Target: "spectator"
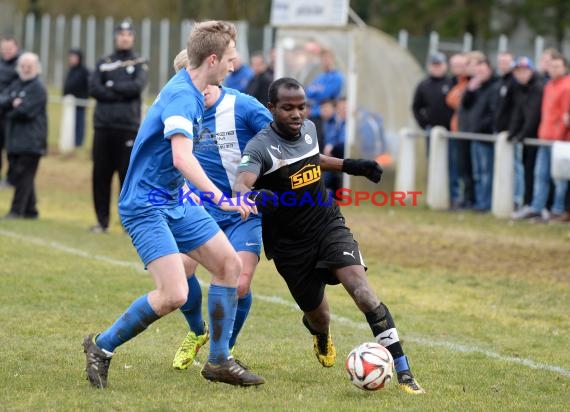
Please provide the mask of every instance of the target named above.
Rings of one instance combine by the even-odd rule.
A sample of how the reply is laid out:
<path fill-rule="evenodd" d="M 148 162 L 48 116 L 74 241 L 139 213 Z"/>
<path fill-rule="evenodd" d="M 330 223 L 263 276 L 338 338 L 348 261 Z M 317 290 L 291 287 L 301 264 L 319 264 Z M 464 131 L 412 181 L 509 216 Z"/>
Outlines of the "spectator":
<path fill-rule="evenodd" d="M 47 117 L 46 113 L 47 97 L 46 90 L 39 77 L 41 69 L 38 57 L 35 53 L 24 53 L 18 58 L 17 69 L 18 78 L 12 82 L 0 97 L 0 106 L 5 113 L 6 133 L 6 149 L 8 154 L 11 170 L 11 181 L 15 189 L 10 211 L 4 218 L 9 219 L 37 219 L 39 215 L 36 204 L 35 179 L 40 157 L 46 154 L 47 142 Z"/>
<path fill-rule="evenodd" d="M 68 54 L 68 63 L 69 69 L 64 84 L 63 95 L 71 95 L 78 99 L 86 100 L 89 96 L 89 72 L 83 62 L 83 55 L 80 49 L 71 49 Z M 79 147 L 83 146 L 85 127 L 85 116 L 86 106 L 80 102 L 76 104 L 75 113 L 75 146 Z"/>
<path fill-rule="evenodd" d="M 514 63 L 513 56 L 510 52 L 502 52 L 498 54 L 497 61 L 497 71 L 499 76 L 498 87 L 497 110 L 495 116 L 494 132 L 498 133 L 500 132 L 509 130 L 510 121 L 514 105 L 513 104 L 513 89 L 515 86 L 516 82 L 513 77 L 513 67 Z"/>
<path fill-rule="evenodd" d="M 346 99 L 341 97 L 338 101 L 324 100 L 320 106 L 320 114 L 322 122 L 324 136 L 323 137 L 324 148 L 322 149 L 322 153 L 328 156 L 339 158 L 344 158 L 345 137 L 346 133 Z M 342 173 L 332 172 L 328 171 L 324 173 L 325 187 L 332 192 L 333 197 L 336 197 L 337 190 L 342 187 Z"/>
<path fill-rule="evenodd" d="M 141 119 L 141 96 L 147 81 L 147 66 L 145 60 L 134 53 L 135 32 L 131 20 L 125 20 L 115 28 L 115 51 L 99 60 L 90 81 L 90 93 L 97 101 L 94 114 L 93 171 L 93 199 L 97 220 L 97 224 L 91 228 L 92 232 L 99 233 L 106 232 L 108 228 L 112 180 L 114 173 L 118 171 L 121 187 L 126 174 L 132 148 Z"/>
<path fill-rule="evenodd" d="M 341 95 L 344 85 L 344 76 L 340 71 L 336 69 L 335 57 L 332 51 L 328 49 L 321 49 L 320 56 L 321 73 L 316 76 L 310 83 L 307 88 L 307 96 L 311 109 L 312 117 L 319 117 L 319 105 L 324 100 L 337 100 Z"/>
<path fill-rule="evenodd" d="M 543 82 L 545 83 L 550 80 L 549 69 L 550 63 L 552 59 L 552 56 L 560 53 L 554 48 L 547 48 L 542 52 L 539 64 L 539 73 L 542 77 Z"/>
<path fill-rule="evenodd" d="M 496 80 L 491 63 L 485 58 L 476 61 L 472 77 L 463 96 L 461 104 L 462 112 L 460 116 L 460 126 L 463 122 L 462 131 L 466 132 L 484 134 L 492 134 L 494 130 L 494 123 L 498 91 Z M 475 196 L 474 210 L 482 213 L 491 209 L 494 153 L 494 143 L 475 140 L 471 140 L 471 158 Z"/>
<path fill-rule="evenodd" d="M 428 76 L 417 85 L 413 99 L 412 108 L 415 119 L 421 128 L 428 133 L 431 128 L 435 126 L 441 126 L 449 129 L 453 110 L 446 103 L 446 97 L 452 86 L 452 79 L 446 75 L 448 69 L 446 56 L 442 53 L 437 52 L 432 54 L 429 58 L 427 68 Z M 428 136 L 425 152 L 429 154 L 429 138 Z"/>
<path fill-rule="evenodd" d="M 249 83 L 254 76 L 254 73 L 251 68 L 242 62 L 241 58 L 238 53 L 236 60 L 235 58 L 234 63 L 234 71 L 227 76 L 224 81 L 224 86 L 235 89 L 241 92 L 246 92 L 246 89 Z"/>
<path fill-rule="evenodd" d="M 541 110 L 541 119 L 538 131 L 539 139 L 551 141 L 570 141 L 570 127 L 565 123 L 570 109 L 570 78 L 567 74 L 567 62 L 561 54 L 553 52 L 548 70 L 550 78 L 544 88 Z M 565 211 L 565 199 L 568 181 L 557 179 L 554 183 L 555 188 L 551 216 L 542 213 L 546 205 L 550 190 L 550 180 L 551 146 L 539 146 L 537 154 L 534 172 L 534 184 L 532 202 L 530 208 L 524 208 L 518 213 L 514 215 L 514 219 L 542 218 L 547 221 L 549 217 L 559 218 Z"/>
<path fill-rule="evenodd" d="M 449 140 L 448 153 L 449 187 L 451 210 L 456 210 L 461 208 L 465 202 L 463 202 L 466 193 L 472 193 L 472 183 L 469 150 L 469 142 L 451 138 Z M 458 131 L 458 115 L 462 97 L 468 83 L 469 79 L 467 72 L 467 56 L 462 53 L 451 55 L 450 62 L 450 71 L 452 75 L 452 87 L 446 97 L 446 104 L 454 111 L 450 122 L 450 129 L 453 133 Z M 463 183 L 464 196 L 462 196 L 461 190 L 462 184 Z M 472 203 L 473 196 L 469 195 L 470 203 Z M 468 158 L 468 161 L 462 161 L 462 158 Z M 462 156 L 462 151 L 467 153 Z M 469 169 L 464 171 L 468 165 Z"/>
<path fill-rule="evenodd" d="M 509 129 L 509 140 L 515 143 L 515 189 L 514 198 L 515 210 L 519 210 L 524 206 L 529 206 L 532 200 L 534 169 L 537 147 L 519 144 L 524 138 L 536 138 L 540 121 L 543 90 L 543 83 L 540 75 L 535 71 L 532 60 L 525 56 L 517 58 L 513 74 L 517 83 L 513 92 L 513 102 L 514 106 Z"/>
<path fill-rule="evenodd" d="M 11 36 L 5 36 L 0 39 L 0 93 L 4 93 L 12 82 L 18 78 L 16 67 L 17 61 L 21 53 L 20 52 L 16 39 Z M 7 179 L 2 178 L 3 155 L 5 143 L 5 115 L 0 111 L 0 189 L 10 184 L 10 170 L 7 171 Z"/>
<path fill-rule="evenodd" d="M 269 68 L 261 52 L 256 52 L 251 57 L 251 65 L 254 75 L 248 84 L 245 93 L 255 97 L 259 102 L 265 106 L 267 106 L 269 85 L 273 80 L 273 70 Z"/>

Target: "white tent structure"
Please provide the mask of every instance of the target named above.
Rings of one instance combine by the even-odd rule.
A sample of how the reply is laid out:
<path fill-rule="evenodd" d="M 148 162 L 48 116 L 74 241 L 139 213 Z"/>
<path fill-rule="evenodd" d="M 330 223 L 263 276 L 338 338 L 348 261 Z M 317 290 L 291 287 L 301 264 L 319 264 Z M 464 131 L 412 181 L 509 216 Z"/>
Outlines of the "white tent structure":
<path fill-rule="evenodd" d="M 347 99 L 347 136 L 345 150 L 345 156 L 375 159 L 380 153 L 390 153 L 394 159 L 398 146 L 398 134 L 401 128 L 415 126 L 411 110 L 411 103 L 415 87 L 423 76 L 422 70 L 411 54 L 403 48 L 390 36 L 376 29 L 363 25 L 343 24 L 337 20 L 330 20 L 330 14 L 324 22 L 314 18 L 311 24 L 293 25 L 289 22 L 304 21 L 296 16 L 288 21 L 271 22 L 277 26 L 275 45 L 276 49 L 275 78 L 287 76 L 295 78 L 304 84 L 308 84 L 320 71 L 318 50 L 325 48 L 332 50 L 335 54 L 337 67 L 345 76 L 344 94 Z M 358 116 L 362 109 L 382 116 L 384 123 L 385 140 L 372 147 L 364 143 L 358 134 Z M 300 5 L 297 10 L 291 5 L 290 14 L 304 10 Z M 307 0 L 301 2 L 306 5 Z M 323 14 L 327 14 L 324 7 Z"/>

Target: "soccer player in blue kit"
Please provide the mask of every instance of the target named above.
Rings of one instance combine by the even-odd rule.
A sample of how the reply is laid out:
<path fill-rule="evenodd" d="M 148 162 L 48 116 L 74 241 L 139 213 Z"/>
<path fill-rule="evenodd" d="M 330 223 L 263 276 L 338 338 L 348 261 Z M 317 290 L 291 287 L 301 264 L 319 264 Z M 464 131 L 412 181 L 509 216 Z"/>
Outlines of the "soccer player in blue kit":
<path fill-rule="evenodd" d="M 156 288 L 135 300 L 127 310 L 105 331 L 86 336 L 83 343 L 86 360 L 87 378 L 92 385 L 100 388 L 107 387 L 109 365 L 116 348 L 143 331 L 153 322 L 183 305 L 188 299 L 188 286 L 182 254 L 187 254 L 202 265 L 212 274 L 208 296 L 209 323 L 213 331 L 208 359 L 201 372 L 203 377 L 209 380 L 244 386 L 264 384 L 264 379 L 238 364 L 230 355 L 229 346 L 237 305 L 237 284 L 242 265 L 239 257 L 220 228 L 204 208 L 180 199 L 179 192 L 185 185 L 185 178 L 201 191 L 211 193 L 213 202 L 222 204 L 222 209 L 239 212 L 244 220 L 256 209 L 244 201 L 218 202 L 225 196 L 206 175 L 192 152 L 193 142 L 197 137 L 204 111 L 203 92 L 208 85 L 218 85 L 232 69 L 235 56 L 236 29 L 232 24 L 219 21 L 210 21 L 195 24 L 188 41 L 188 67 L 178 72 L 164 87 L 149 110 L 136 138 L 127 174 L 119 200 L 119 212 L 123 224 L 145 266 L 153 278 Z M 153 202 L 152 194 L 157 190 L 168 190 L 165 203 Z"/>
<path fill-rule="evenodd" d="M 243 150 L 248 141 L 258 132 L 268 125 L 272 119 L 269 110 L 255 99 L 234 89 L 210 85 L 204 92 L 205 111 L 202 122 L 202 127 L 194 142 L 194 155 L 210 179 L 228 198 L 232 198 L 232 188 Z M 203 201 L 205 208 L 225 233 L 242 261 L 242 270 L 239 277 L 238 288 L 238 299 L 236 317 L 229 345 L 230 349 L 234 347 L 239 333 L 246 320 L 252 303 L 251 282 L 261 251 L 261 216 L 251 214 L 245 222 L 237 212 L 224 211 L 209 202 Z M 186 271 L 188 278 L 188 300 L 180 309 L 187 320 L 190 330 L 175 355 L 173 362 L 173 369 L 186 370 L 209 337 L 207 325 L 203 322 L 201 310 L 201 289 L 195 273 L 197 262 L 187 256 L 183 256 Z M 183 57 L 175 59 L 175 69 L 179 70 L 187 65 Z M 194 190 L 194 184 L 189 186 Z"/>

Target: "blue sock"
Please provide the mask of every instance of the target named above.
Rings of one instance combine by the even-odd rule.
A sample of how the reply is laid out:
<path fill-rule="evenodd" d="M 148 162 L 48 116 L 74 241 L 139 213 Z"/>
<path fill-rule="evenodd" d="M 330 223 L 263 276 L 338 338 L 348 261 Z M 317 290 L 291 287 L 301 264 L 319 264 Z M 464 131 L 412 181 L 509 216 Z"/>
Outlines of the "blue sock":
<path fill-rule="evenodd" d="M 210 349 L 208 361 L 215 364 L 219 364 L 224 361 L 230 356 L 228 343 L 231 336 L 235 319 L 237 304 L 237 288 L 218 285 L 210 285 L 208 295 L 208 308 L 211 334 L 210 335 Z"/>
<path fill-rule="evenodd" d="M 229 347 L 232 348 L 235 344 L 238 336 L 246 320 L 250 310 L 252 303 L 252 295 L 250 291 L 246 295 L 238 299 L 237 306 L 235 321 L 231 337 L 229 343 Z"/>
<path fill-rule="evenodd" d="M 202 292 L 196 274 L 187 279 L 189 289 L 187 302 L 179 308 L 185 317 L 191 331 L 193 331 L 196 335 L 200 335 L 204 334 L 204 324 L 201 310 L 202 300 Z"/>
<path fill-rule="evenodd" d="M 394 365 L 397 373 L 400 372 L 411 369 L 410 368 L 408 363 L 407 358 L 405 355 L 394 359 Z"/>
<path fill-rule="evenodd" d="M 114 352 L 115 348 L 126 342 L 145 330 L 151 324 L 155 321 L 160 318 L 153 310 L 148 301 L 148 293 L 134 301 L 131 305 L 115 322 L 112 326 L 97 336 L 96 341 L 97 346 L 110 352 Z"/>

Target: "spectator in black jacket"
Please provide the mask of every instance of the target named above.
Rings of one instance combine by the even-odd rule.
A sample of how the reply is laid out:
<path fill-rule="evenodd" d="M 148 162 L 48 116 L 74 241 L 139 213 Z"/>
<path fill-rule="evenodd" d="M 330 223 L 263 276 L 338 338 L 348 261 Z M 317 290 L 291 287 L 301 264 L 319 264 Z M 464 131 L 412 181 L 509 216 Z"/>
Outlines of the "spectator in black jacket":
<path fill-rule="evenodd" d="M 427 68 L 428 76 L 417 85 L 413 99 L 412 108 L 415 119 L 421 128 L 428 132 L 433 126 L 442 126 L 449 130 L 453 110 L 446 103 L 446 96 L 453 84 L 453 80 L 447 75 L 447 62 L 444 54 L 439 52 L 430 55 Z M 429 152 L 429 138 L 427 141 L 428 154 Z"/>
<path fill-rule="evenodd" d="M 145 60 L 134 53 L 135 32 L 131 20 L 125 20 L 115 28 L 115 52 L 98 60 L 90 81 L 90 93 L 97 101 L 94 114 L 93 173 L 93 199 L 97 220 L 97 224 L 91 228 L 91 232 L 100 233 L 106 232 L 109 225 L 109 216 L 112 180 L 114 173 L 118 172 L 121 188 L 126 174 L 132 148 L 141 119 L 142 92 L 147 82 L 147 65 Z"/>
<path fill-rule="evenodd" d="M 11 36 L 3 36 L 0 40 L 0 94 L 5 92 L 11 83 L 19 77 L 16 71 L 16 64 L 18 59 L 21 54 L 16 39 Z M 3 154 L 5 143 L 5 117 L 1 110 L 0 113 L 0 189 L 10 184 L 10 170 L 8 170 L 6 180 L 2 179 Z"/>
<path fill-rule="evenodd" d="M 498 92 L 497 83 L 493 70 L 487 58 L 483 58 L 476 63 L 474 70 L 474 75 L 470 80 L 461 102 L 462 110 L 460 114 L 460 124 L 464 126 L 460 131 L 482 134 L 493 134 Z M 487 211 L 491 209 L 494 153 L 494 142 L 471 140 L 471 155 L 475 197 L 474 210 L 481 212 Z"/>
<path fill-rule="evenodd" d="M 68 54 L 68 61 L 69 69 L 64 84 L 63 95 L 71 95 L 78 99 L 86 100 L 89 96 L 89 72 L 83 62 L 83 55 L 80 49 L 71 49 Z M 84 141 L 85 123 L 85 116 L 86 106 L 81 102 L 76 105 L 75 128 L 75 147 L 81 147 Z"/>
<path fill-rule="evenodd" d="M 254 97 L 265 106 L 267 106 L 268 100 L 268 92 L 270 83 L 273 81 L 273 71 L 268 66 L 262 53 L 260 52 L 255 52 L 250 59 L 250 66 L 254 73 L 253 77 L 249 82 L 244 92 Z"/>
<path fill-rule="evenodd" d="M 35 179 L 40 157 L 46 154 L 47 142 L 47 117 L 46 113 L 47 95 L 45 88 L 41 82 L 39 76 L 41 70 L 38 56 L 33 53 L 23 53 L 19 58 L 17 64 L 18 78 L 12 82 L 0 97 L 0 107 L 4 110 L 6 125 L 6 148 L 12 172 L 11 179 L 15 189 L 10 211 L 4 218 L 8 219 L 25 218 L 35 219 L 39 216 L 36 204 Z"/>
<path fill-rule="evenodd" d="M 497 57 L 497 71 L 499 76 L 498 85 L 498 89 L 497 108 L 495 118 L 494 132 L 498 133 L 500 132 L 509 130 L 509 127 L 513 109 L 513 90 L 516 84 L 513 74 L 514 61 L 513 56 L 510 52 L 500 52 Z"/>
<path fill-rule="evenodd" d="M 540 74 L 535 71 L 532 60 L 525 56 L 517 58 L 513 72 L 517 85 L 514 89 L 513 98 L 514 107 L 509 132 L 509 140 L 515 143 L 521 142 L 526 138 L 536 138 L 538 134 L 538 128 L 540 123 L 542 98 L 544 85 Z M 515 150 L 515 188 L 514 199 L 515 209 L 520 209 L 524 206 L 530 206 L 532 200 L 534 177 L 534 170 L 537 148 L 533 146 L 525 146 L 516 143 Z"/>

